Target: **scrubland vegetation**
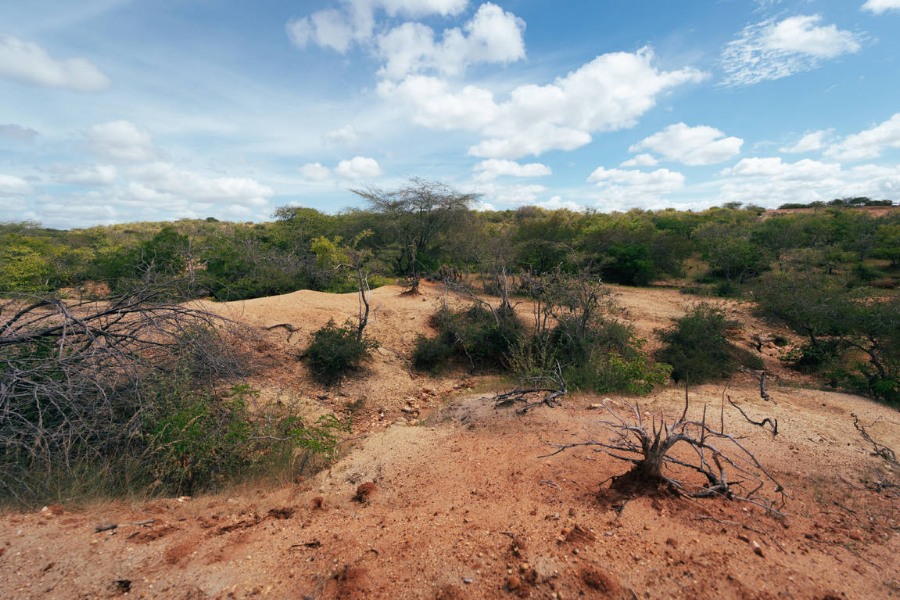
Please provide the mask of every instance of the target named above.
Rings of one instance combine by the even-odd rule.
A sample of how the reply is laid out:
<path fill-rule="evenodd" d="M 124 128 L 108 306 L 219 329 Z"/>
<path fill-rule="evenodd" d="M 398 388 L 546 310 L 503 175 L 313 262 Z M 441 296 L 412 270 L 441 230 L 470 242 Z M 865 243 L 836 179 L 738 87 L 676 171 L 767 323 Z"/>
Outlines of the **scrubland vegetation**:
<path fill-rule="evenodd" d="M 413 179 L 402 191 L 358 190 L 369 206 L 330 216 L 308 208 L 282 207 L 269 223 L 225 223 L 214 219 L 120 225 L 68 231 L 48 230 L 35 223 L 0 224 L 0 498 L 25 504 L 78 493 L 101 479 L 111 493 L 184 493 L 216 486 L 268 464 L 295 469 L 312 455 L 331 454 L 346 423 L 332 416 L 308 423 L 282 406 L 256 407 L 255 394 L 239 377 L 254 368 L 226 341 L 236 325 L 179 303 L 204 296 L 223 301 L 254 298 L 307 289 L 365 294 L 367 288 L 398 280 L 414 295 L 422 278 L 440 279 L 471 301 L 466 308 L 444 307 L 432 317 L 435 334 L 423 332 L 409 360 L 412 368 L 432 375 L 447 369 L 506 373 L 526 381 L 561 373 L 570 389 L 643 395 L 671 379 L 695 383 L 723 380 L 739 368 L 760 369 L 758 357 L 727 342 L 730 321 L 715 299 L 726 296 L 752 302 L 759 315 L 792 330 L 805 341 L 782 360 L 819 378 L 823 385 L 852 390 L 894 405 L 900 402 L 900 211 L 888 202 L 853 199 L 776 211 L 731 205 L 695 212 L 668 210 L 605 214 L 524 207 L 515 211 L 475 212 L 469 206 L 474 198 L 438 184 Z M 660 349 L 650 354 L 609 292 L 606 284 L 675 286 L 698 299 L 692 311 L 657 333 Z M 332 387 L 358 370 L 377 341 L 366 336 L 363 303 L 357 320 L 320 329 L 303 355 L 315 380 Z M 529 319 L 514 306 L 530 305 Z"/>

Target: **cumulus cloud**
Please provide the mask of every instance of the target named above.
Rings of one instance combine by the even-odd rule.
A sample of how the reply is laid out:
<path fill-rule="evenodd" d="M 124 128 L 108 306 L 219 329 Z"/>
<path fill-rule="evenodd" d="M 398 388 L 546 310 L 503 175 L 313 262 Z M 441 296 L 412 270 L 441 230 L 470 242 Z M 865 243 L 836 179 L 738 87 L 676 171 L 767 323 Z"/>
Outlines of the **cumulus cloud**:
<path fill-rule="evenodd" d="M 752 85 L 767 80 L 774 80 L 811 70 L 819 66 L 823 60 L 832 59 L 844 54 L 857 52 L 860 48 L 858 36 L 851 32 L 839 29 L 834 25 L 819 25 L 823 18 L 819 15 L 799 15 L 779 21 L 772 19 L 745 27 L 739 38 L 727 44 L 721 58 L 721 66 L 726 75 L 721 85 L 732 86 Z"/>
<path fill-rule="evenodd" d="M 537 184 L 514 184 L 510 185 L 489 182 L 479 184 L 475 191 L 482 196 L 485 206 L 520 206 L 536 204 L 540 195 L 548 191 L 545 186 Z"/>
<path fill-rule="evenodd" d="M 120 120 L 96 124 L 90 127 L 87 133 L 88 144 L 92 153 L 102 158 L 119 163 L 143 162 L 153 160 L 158 156 L 151 134 L 147 131 L 139 128 L 129 121 Z"/>
<path fill-rule="evenodd" d="M 10 175 L 0 174 L 0 196 L 18 196 L 32 193 L 32 187 L 27 181 L 19 177 Z"/>
<path fill-rule="evenodd" d="M 598 187 L 623 188 L 628 188 L 633 192 L 643 193 L 656 195 L 679 190 L 684 187 L 685 179 L 683 174 L 667 169 L 660 169 L 650 172 L 635 170 L 609 169 L 597 167 L 588 178 L 588 182 L 595 183 Z"/>
<path fill-rule="evenodd" d="M 324 9 L 302 18 L 290 20 L 286 26 L 287 34 L 294 45 L 302 49 L 310 44 L 332 49 L 342 54 L 347 52 L 353 44 L 359 44 L 371 39 L 375 26 L 375 15 L 378 10 L 383 11 L 389 16 L 422 17 L 432 15 L 450 16 L 461 13 L 468 4 L 466 0 L 344 0 L 338 8 Z"/>
<path fill-rule="evenodd" d="M 707 126 L 691 127 L 683 123 L 678 123 L 669 126 L 662 130 L 631 146 L 628 151 L 635 152 L 650 150 L 670 161 L 676 161 L 689 166 L 711 165 L 725 161 L 739 154 L 743 142 L 741 138 L 725 136 L 720 130 Z"/>
<path fill-rule="evenodd" d="M 320 163 L 317 162 L 313 163 L 307 163 L 298 169 L 299 172 L 305 179 L 318 182 L 328 180 L 331 176 L 331 170 L 327 167 L 324 166 Z"/>
<path fill-rule="evenodd" d="M 655 166 L 658 164 L 658 159 L 652 155 L 647 153 L 643 153 L 637 155 L 632 158 L 622 162 L 620 166 L 629 168 L 632 167 Z"/>
<path fill-rule="evenodd" d="M 877 14 L 881 14 L 890 10 L 900 10 L 900 0 L 867 0 L 861 9 Z"/>
<path fill-rule="evenodd" d="M 376 41 L 378 55 L 385 62 L 378 74 L 391 79 L 398 80 L 409 74 L 425 71 L 436 71 L 446 75 L 458 75 L 471 63 L 509 63 L 525 58 L 525 48 L 523 36 L 525 22 L 491 2 L 481 5 L 472 19 L 462 29 L 456 28 L 445 30 L 441 41 L 436 43 L 434 30 L 424 24 L 408 22 L 394 28 L 379 36 Z"/>
<path fill-rule="evenodd" d="M 98 164 L 93 166 L 71 167 L 60 168 L 56 169 L 56 180 L 62 183 L 89 186 L 96 186 L 109 185 L 115 182 L 118 176 L 118 171 L 115 166 L 106 164 Z"/>
<path fill-rule="evenodd" d="M 340 176 L 347 179 L 360 179 L 377 177 L 381 175 L 382 171 L 378 163 L 374 158 L 358 156 L 351 159 L 340 161 L 335 169 L 335 173 Z"/>
<path fill-rule="evenodd" d="M 211 177 L 193 171 L 181 169 L 168 162 L 154 162 L 131 168 L 129 173 L 137 183 L 152 193 L 188 198 L 194 201 L 223 202 L 258 206 L 267 204 L 267 198 L 275 194 L 273 189 L 250 178 L 230 177 Z"/>
<path fill-rule="evenodd" d="M 382 97 L 396 101 L 411 110 L 413 122 L 431 129 L 444 130 L 461 129 L 476 130 L 481 129 L 497 119 L 500 107 L 495 103 L 492 92 L 476 86 L 468 85 L 458 92 L 450 91 L 450 85 L 445 81 L 434 77 L 424 76 L 410 76 L 398 84 L 386 81 L 379 83 L 378 92 Z"/>
<path fill-rule="evenodd" d="M 26 83 L 44 87 L 61 88 L 79 92 L 95 92 L 104 90 L 110 87 L 110 79 L 97 67 L 85 58 L 55 59 L 42 46 L 8 35 L 0 34 L 0 76 Z"/>
<path fill-rule="evenodd" d="M 454 92 L 446 81 L 426 76 L 411 76 L 398 83 L 384 81 L 378 86 L 379 93 L 410 111 L 415 122 L 433 129 L 466 129 L 479 132 L 485 139 L 468 150 L 471 155 L 487 158 L 515 159 L 529 155 L 538 155 L 550 150 L 572 150 L 590 143 L 594 132 L 610 131 L 633 126 L 639 117 L 655 106 L 658 96 L 680 85 L 705 80 L 706 74 L 691 68 L 663 72 L 654 66 L 652 49 L 645 48 L 633 53 L 620 52 L 601 55 L 578 69 L 546 85 L 527 84 L 515 87 L 505 102 L 497 102 L 490 91 L 473 85 Z"/>
<path fill-rule="evenodd" d="M 0 127 L 0 137 L 3 137 L 19 141 L 30 142 L 36 138 L 38 134 L 36 130 L 24 127 L 14 124 L 2 124 Z"/>
<path fill-rule="evenodd" d="M 836 198 L 862 196 L 877 198 L 896 197 L 900 189 L 900 165 L 863 165 L 847 170 L 839 164 L 806 159 L 795 162 L 785 162 L 779 157 L 755 157 L 741 160 L 735 166 L 720 173 L 718 196 L 721 202 L 759 202 L 762 198 L 770 207 L 789 202 L 801 202 L 826 201 Z"/>
<path fill-rule="evenodd" d="M 779 149 L 780 152 L 789 153 L 803 153 L 821 150 L 825 144 L 825 137 L 831 135 L 832 130 L 820 130 L 806 134 L 798 140 L 795 144 L 783 147 Z"/>
<path fill-rule="evenodd" d="M 855 160 L 879 157 L 886 148 L 900 148 L 900 113 L 896 113 L 888 120 L 870 129 L 848 136 L 842 141 L 829 147 L 824 154 L 842 160 Z"/>
<path fill-rule="evenodd" d="M 356 143 L 359 139 L 359 135 L 353 126 L 349 124 L 338 129 L 327 132 L 323 135 L 323 141 L 330 144 L 346 145 Z"/>
<path fill-rule="evenodd" d="M 840 173 L 841 166 L 836 163 L 825 163 L 808 159 L 804 159 L 793 163 L 786 163 L 779 157 L 753 157 L 740 160 L 735 166 L 722 171 L 723 175 L 729 176 L 752 177 L 759 177 L 783 181 L 791 180 L 814 181 L 834 177 Z"/>
<path fill-rule="evenodd" d="M 502 176 L 523 177 L 537 177 L 551 175 L 552 173 L 551 169 L 542 163 L 534 163 L 522 164 L 508 160 L 488 159 L 477 164 L 474 168 L 478 173 L 475 180 L 483 181 L 492 180 Z"/>
<path fill-rule="evenodd" d="M 588 178 L 588 182 L 595 183 L 599 190 L 594 203 L 608 210 L 622 210 L 636 206 L 647 208 L 661 207 L 669 194 L 679 192 L 685 188 L 685 178 L 682 173 L 663 168 L 648 172 L 639 170 L 609 169 L 597 167 Z"/>

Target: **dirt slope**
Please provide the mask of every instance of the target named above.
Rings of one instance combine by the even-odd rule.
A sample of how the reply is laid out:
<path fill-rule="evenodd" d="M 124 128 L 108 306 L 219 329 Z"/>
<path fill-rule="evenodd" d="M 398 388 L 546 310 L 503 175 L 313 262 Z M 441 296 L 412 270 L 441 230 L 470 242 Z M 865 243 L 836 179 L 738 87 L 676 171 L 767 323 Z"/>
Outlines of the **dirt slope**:
<path fill-rule="evenodd" d="M 102 598 L 123 595 L 150 598 L 527 598 L 883 598 L 900 597 L 898 495 L 896 468 L 870 453 L 871 447 L 854 429 L 851 413 L 858 414 L 878 441 L 900 449 L 899 413 L 856 396 L 805 389 L 774 362 L 775 348 L 764 348 L 770 367 L 780 373 L 769 389 L 777 404 L 763 402 L 750 376 L 738 376 L 724 392 L 753 415 L 777 417 L 780 431 L 775 437 L 728 411 L 725 423 L 788 487 L 787 521 L 772 519 L 754 506 L 721 500 L 690 501 L 663 495 L 626 501 L 597 493 L 601 482 L 626 470 L 625 464 L 582 447 L 549 458 L 550 444 L 605 438 L 601 413 L 588 407 L 601 403 L 622 411 L 628 398 L 567 397 L 562 408 L 539 408 L 525 415 L 495 409 L 484 397 L 502 383 L 491 379 L 434 379 L 409 373 L 405 357 L 442 298 L 438 287 L 426 287 L 422 297 L 404 297 L 392 286 L 374 291 L 375 316 L 370 332 L 382 345 L 366 376 L 329 391 L 311 384 L 295 357 L 313 331 L 332 317 L 339 321 L 356 313 L 356 298 L 307 292 L 216 307 L 255 327 L 259 334 L 245 343 L 267 367 L 251 379 L 269 398 L 298 399 L 314 411 L 355 409 L 355 431 L 342 460 L 314 477 L 274 489 L 243 489 L 229 494 L 136 503 L 117 502 L 81 508 L 54 506 L 38 512 L 0 515 L 0 598 Z M 680 314 L 692 300 L 671 290 L 621 290 L 620 299 L 643 336 Z M 680 412 L 684 391 L 671 388 L 640 402 L 644 411 Z M 692 410 L 719 406 L 724 389 L 710 385 L 692 391 Z M 736 302 L 728 307 L 745 324 L 738 336 L 744 342 L 764 329 Z M 261 329 L 282 322 L 301 327 L 289 340 L 286 329 Z M 118 523 L 118 528 L 95 532 L 104 523 Z"/>

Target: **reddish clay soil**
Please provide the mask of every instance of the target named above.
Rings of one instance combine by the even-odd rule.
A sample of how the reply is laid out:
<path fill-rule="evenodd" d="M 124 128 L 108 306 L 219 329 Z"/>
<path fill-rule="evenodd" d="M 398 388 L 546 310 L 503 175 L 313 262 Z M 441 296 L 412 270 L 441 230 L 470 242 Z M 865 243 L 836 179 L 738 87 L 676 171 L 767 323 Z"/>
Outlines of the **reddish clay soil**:
<path fill-rule="evenodd" d="M 265 401 L 295 402 L 310 413 L 352 411 L 355 427 L 337 463 L 313 476 L 278 486 L 245 487 L 217 495 L 71 506 L 54 504 L 38 511 L 0 514 L 0 597 L 7 598 L 307 598 L 757 598 L 900 598 L 899 468 L 878 456 L 852 425 L 854 412 L 878 442 L 900 450 L 900 418 L 897 411 L 857 396 L 820 390 L 778 365 L 779 347 L 763 343 L 773 402 L 762 401 L 752 375 L 738 375 L 726 386 L 701 386 L 691 391 L 691 414 L 699 415 L 705 404 L 718 415 L 723 396 L 729 396 L 755 418 L 778 418 L 778 436 L 750 424 L 732 409 L 725 411 L 725 424 L 787 488 L 786 519 L 773 518 L 754 505 L 722 499 L 689 500 L 662 493 L 627 498 L 609 491 L 608 478 L 627 472 L 627 464 L 583 446 L 548 458 L 555 444 L 609 439 L 598 404 L 623 412 L 636 400 L 644 413 L 680 414 L 685 392 L 669 387 L 648 398 L 569 395 L 558 408 L 539 407 L 522 416 L 509 409 L 495 409 L 488 397 L 510 385 L 496 378 L 428 377 L 409 372 L 408 357 L 417 333 L 428 331 L 428 318 L 444 299 L 439 287 L 426 285 L 421 296 L 402 296 L 395 286 L 374 291 L 375 316 L 369 333 L 381 344 L 366 372 L 329 391 L 314 385 L 296 358 L 314 331 L 332 317 L 339 321 L 355 314 L 357 298 L 306 292 L 215 307 L 254 328 L 241 344 L 263 368 L 249 378 Z M 693 300 L 672 290 L 617 289 L 627 317 L 646 338 L 684 312 Z M 733 340 L 751 348 L 751 335 L 771 333 L 738 302 L 727 308 L 743 324 Z M 289 337 L 286 328 L 264 329 L 283 322 L 301 329 Z"/>

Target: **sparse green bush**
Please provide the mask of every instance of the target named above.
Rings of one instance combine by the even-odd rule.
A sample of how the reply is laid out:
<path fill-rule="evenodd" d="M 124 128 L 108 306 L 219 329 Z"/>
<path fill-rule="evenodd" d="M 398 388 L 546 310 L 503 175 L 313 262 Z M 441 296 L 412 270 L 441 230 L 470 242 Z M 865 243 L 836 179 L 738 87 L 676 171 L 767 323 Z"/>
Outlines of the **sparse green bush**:
<path fill-rule="evenodd" d="M 522 334 L 522 325 L 511 308 L 505 307 L 490 309 L 480 304 L 474 304 L 466 309 L 457 312 L 444 305 L 431 319 L 432 325 L 438 329 L 438 336 L 432 339 L 420 337 L 412 356 L 414 367 L 421 370 L 436 372 L 450 359 L 454 358 L 468 365 L 473 371 L 504 370 L 508 368 L 508 356 L 513 345 Z"/>
<path fill-rule="evenodd" d="M 338 326 L 332 319 L 327 324 L 313 334 L 313 339 L 302 357 L 306 360 L 315 379 L 325 385 L 332 385 L 338 382 L 346 375 L 352 372 L 358 371 L 371 350 L 377 347 L 377 343 L 368 339 L 359 337 L 356 328 L 349 322 L 342 326 Z"/>
<path fill-rule="evenodd" d="M 687 314 L 676 321 L 672 328 L 656 331 L 664 345 L 657 353 L 657 359 L 672 366 L 672 377 L 677 381 L 686 380 L 693 384 L 697 384 L 724 379 L 728 377 L 742 366 L 756 369 L 763 368 L 762 360 L 757 356 L 730 343 L 726 336 L 727 330 L 735 325 L 729 321 L 721 307 L 706 303 L 698 303 Z"/>
<path fill-rule="evenodd" d="M 412 367 L 418 371 L 424 371 L 433 374 L 438 374 L 448 363 L 453 355 L 453 349 L 452 340 L 448 340 L 445 336 L 441 336 L 434 338 L 428 338 L 420 334 L 418 334 L 412 356 Z"/>
<path fill-rule="evenodd" d="M 142 441 L 144 448 L 140 456 L 143 467 L 151 478 L 148 488 L 178 494 L 190 494 L 197 490 L 216 488 L 223 483 L 281 471 L 293 471 L 298 461 L 306 461 L 309 453 L 332 457 L 336 450 L 340 432 L 349 430 L 349 423 L 331 414 L 320 417 L 313 425 L 307 425 L 302 418 L 283 405 L 253 407 L 258 392 L 245 384 L 234 385 L 222 400 L 208 391 L 192 389 L 188 381 L 172 383 L 159 385 L 160 396 L 144 416 Z"/>

